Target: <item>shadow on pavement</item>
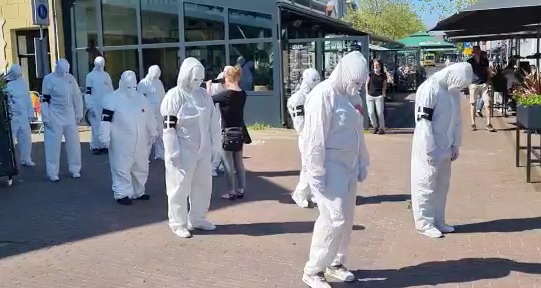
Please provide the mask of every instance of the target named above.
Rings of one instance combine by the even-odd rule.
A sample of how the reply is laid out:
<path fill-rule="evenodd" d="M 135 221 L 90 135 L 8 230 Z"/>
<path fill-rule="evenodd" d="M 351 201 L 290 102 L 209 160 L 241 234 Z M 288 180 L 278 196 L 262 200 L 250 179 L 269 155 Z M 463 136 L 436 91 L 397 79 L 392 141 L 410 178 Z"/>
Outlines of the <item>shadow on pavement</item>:
<path fill-rule="evenodd" d="M 498 279 L 506 277 L 512 272 L 517 272 L 535 275 L 541 275 L 541 264 L 537 263 L 525 263 L 499 258 L 465 258 L 465 259 L 445 261 L 428 262 L 395 270 L 360 270 L 355 273 L 363 287 L 393 288 L 404 287 L 433 286 L 445 284 L 464 283 L 490 279 Z M 351 285 L 346 285 L 341 283 L 333 286 L 334 288 L 351 287 Z"/>
<path fill-rule="evenodd" d="M 456 233 L 487 233 L 492 232 L 505 233 L 520 232 L 541 229 L 541 217 L 535 217 L 531 218 L 505 219 L 494 220 L 490 221 L 468 224 L 454 226 L 456 230 Z"/>
<path fill-rule="evenodd" d="M 357 196 L 356 200 L 356 204 L 357 206 L 362 205 L 374 204 L 378 204 L 386 202 L 403 202 L 411 199 L 411 195 L 407 194 L 408 195 L 404 194 L 405 195 L 380 195 L 365 197 L 361 196 Z"/>
<path fill-rule="evenodd" d="M 147 193 L 153 198 L 149 201 L 139 201 L 130 206 L 120 206 L 115 202 L 111 188 L 111 178 L 107 155 L 91 155 L 88 143 L 82 143 L 83 166 L 81 179 L 72 179 L 68 173 L 64 146 L 62 149 L 60 165 L 60 182 L 54 183 L 48 181 L 45 176 L 44 146 L 41 141 L 33 144 L 33 157 L 38 166 L 31 168 L 22 167 L 20 175 L 16 176 L 12 187 L 0 186 L 0 259 L 35 250 L 147 225 L 162 222 L 166 227 L 167 213 L 167 199 L 165 189 L 165 169 L 162 161 L 155 161 L 151 163 L 149 179 L 147 183 Z M 244 199 L 239 201 L 229 201 L 220 199 L 220 195 L 225 189 L 225 177 L 214 178 L 212 200 L 210 210 L 256 201 L 270 200 L 279 201 L 288 198 L 290 192 L 262 178 L 261 173 L 247 171 L 247 187 L 257 187 L 257 190 L 248 191 Z M 255 235 L 267 235 L 284 231 L 303 233 L 312 231 L 313 223 L 300 223 L 291 224 L 283 223 L 256 224 L 245 229 L 241 225 L 224 228 L 231 233 L 249 233 Z M 238 227 L 241 231 L 235 232 Z"/>
<path fill-rule="evenodd" d="M 272 223 L 261 223 L 239 224 L 234 224 L 220 225 L 218 230 L 210 232 L 198 231 L 198 235 L 237 235 L 262 236 L 286 234 L 297 234 L 312 233 L 314 226 L 314 221 L 307 221 L 303 222 L 294 222 Z M 365 229 L 365 227 L 361 225 L 354 225 L 352 230 L 356 231 Z"/>
<path fill-rule="evenodd" d="M 396 93 L 394 101 L 385 102 L 385 122 L 386 126 L 390 131 L 387 133 L 392 134 L 402 134 L 407 132 L 412 133 L 412 130 L 406 130 L 402 133 L 392 133 L 393 129 L 398 129 L 411 128 L 411 129 L 415 127 L 415 123 L 414 119 L 415 115 L 414 111 L 415 103 L 405 98 L 410 94 L 406 93 Z"/>

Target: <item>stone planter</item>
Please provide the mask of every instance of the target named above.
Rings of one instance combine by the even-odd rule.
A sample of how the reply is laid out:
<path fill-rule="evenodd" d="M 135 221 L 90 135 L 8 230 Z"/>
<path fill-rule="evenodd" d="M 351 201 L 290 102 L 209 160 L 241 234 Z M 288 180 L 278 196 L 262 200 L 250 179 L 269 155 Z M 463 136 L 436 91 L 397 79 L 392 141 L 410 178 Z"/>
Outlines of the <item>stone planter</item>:
<path fill-rule="evenodd" d="M 541 105 L 526 106 L 518 104 L 516 110 L 516 118 L 518 123 L 523 127 L 527 129 L 541 129 Z"/>

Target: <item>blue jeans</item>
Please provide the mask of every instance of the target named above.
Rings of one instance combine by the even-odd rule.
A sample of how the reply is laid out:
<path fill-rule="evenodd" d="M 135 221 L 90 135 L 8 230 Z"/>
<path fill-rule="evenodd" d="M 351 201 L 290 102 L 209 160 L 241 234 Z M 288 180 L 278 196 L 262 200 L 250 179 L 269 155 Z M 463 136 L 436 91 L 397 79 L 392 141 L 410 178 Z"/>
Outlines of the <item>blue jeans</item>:
<path fill-rule="evenodd" d="M 478 100 L 477 98 L 476 109 L 479 111 L 483 109 L 484 105 L 484 100 L 481 98 L 479 98 Z"/>

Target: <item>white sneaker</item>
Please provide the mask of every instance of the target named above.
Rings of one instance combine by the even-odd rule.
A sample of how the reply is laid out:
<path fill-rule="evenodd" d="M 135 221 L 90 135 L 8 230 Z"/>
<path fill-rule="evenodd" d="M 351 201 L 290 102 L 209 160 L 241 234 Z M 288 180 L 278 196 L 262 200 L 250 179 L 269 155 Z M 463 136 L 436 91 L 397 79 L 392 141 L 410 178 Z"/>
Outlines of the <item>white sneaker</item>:
<path fill-rule="evenodd" d="M 306 199 L 304 199 L 297 194 L 295 193 L 294 192 L 291 196 L 293 200 L 296 204 L 298 206 L 302 208 L 308 208 L 309 206 L 309 201 Z"/>
<path fill-rule="evenodd" d="M 60 181 L 60 178 L 57 176 L 50 176 L 49 179 L 51 182 L 56 182 Z"/>
<path fill-rule="evenodd" d="M 332 266 L 326 269 L 326 273 L 334 278 L 335 278 L 344 282 L 354 282 L 356 279 L 355 275 L 349 271 L 342 265 L 337 265 L 339 266 Z"/>
<path fill-rule="evenodd" d="M 437 225 L 437 228 L 440 232 L 445 233 L 451 233 L 455 232 L 455 228 L 452 226 L 445 224 L 441 224 L 443 225 Z"/>
<path fill-rule="evenodd" d="M 185 238 L 192 238 L 192 235 L 188 229 L 184 228 L 179 228 L 172 232 L 175 233 L 178 237 Z"/>
<path fill-rule="evenodd" d="M 331 287 L 326 280 L 323 272 L 320 272 L 319 274 L 313 275 L 304 274 L 302 278 L 303 282 L 312 288 L 331 288 Z"/>
<path fill-rule="evenodd" d="M 216 230 L 216 226 L 213 224 L 207 221 L 206 221 L 196 226 L 189 225 L 188 229 L 192 231 L 195 230 L 209 231 L 213 231 Z"/>
<path fill-rule="evenodd" d="M 81 174 L 79 173 L 73 173 L 72 176 L 72 178 L 77 179 L 81 178 Z"/>
<path fill-rule="evenodd" d="M 433 227 L 421 231 L 420 229 L 419 233 L 420 233 L 423 235 L 427 236 L 431 238 L 439 238 L 443 237 L 443 236 L 442 232 L 437 229 L 438 228 Z"/>
<path fill-rule="evenodd" d="M 34 167 L 36 164 L 32 161 L 22 161 L 21 164 L 23 166 L 30 167 Z"/>

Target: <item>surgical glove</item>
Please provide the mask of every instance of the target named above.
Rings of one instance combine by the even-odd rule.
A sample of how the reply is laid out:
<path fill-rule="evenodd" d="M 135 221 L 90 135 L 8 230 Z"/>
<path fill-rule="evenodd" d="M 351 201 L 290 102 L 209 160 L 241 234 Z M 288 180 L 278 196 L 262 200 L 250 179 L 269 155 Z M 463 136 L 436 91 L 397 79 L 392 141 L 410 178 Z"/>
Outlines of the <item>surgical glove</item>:
<path fill-rule="evenodd" d="M 76 120 L 76 124 L 80 124 L 82 120 L 82 117 L 76 117 L 75 122 Z"/>
<path fill-rule="evenodd" d="M 459 148 L 455 146 L 452 146 L 451 160 L 454 161 L 458 159 L 459 155 Z"/>
<path fill-rule="evenodd" d="M 110 143 L 111 142 L 102 142 L 101 145 L 102 143 L 102 147 L 106 148 L 104 149 L 109 149 Z"/>
<path fill-rule="evenodd" d="M 362 182 L 366 179 L 367 175 L 367 168 L 365 167 L 360 167 L 358 175 L 358 182 Z"/>

